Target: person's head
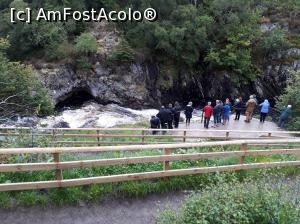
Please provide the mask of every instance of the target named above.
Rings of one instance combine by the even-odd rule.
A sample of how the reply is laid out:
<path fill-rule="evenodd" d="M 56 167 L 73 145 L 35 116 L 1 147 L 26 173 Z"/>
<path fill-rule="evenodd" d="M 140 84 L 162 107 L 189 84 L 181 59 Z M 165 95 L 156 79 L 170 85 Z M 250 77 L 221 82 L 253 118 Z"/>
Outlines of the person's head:
<path fill-rule="evenodd" d="M 170 108 L 172 108 L 173 106 L 170 102 L 168 106 Z"/>
<path fill-rule="evenodd" d="M 207 104 L 207 105 L 211 106 L 211 103 L 210 100 Z"/>
<path fill-rule="evenodd" d="M 254 96 L 252 95 L 251 94 L 249 98 L 251 99 L 254 99 Z"/>
<path fill-rule="evenodd" d="M 242 97 L 239 97 L 239 100 L 242 101 Z"/>
<path fill-rule="evenodd" d="M 239 103 L 240 101 L 240 99 L 236 99 L 236 102 Z"/>
<path fill-rule="evenodd" d="M 188 104 L 188 106 L 192 106 L 193 102 L 192 104 L 191 100 Z"/>
<path fill-rule="evenodd" d="M 175 103 L 175 106 L 180 106 L 179 102 L 177 100 Z"/>
<path fill-rule="evenodd" d="M 269 103 L 268 99 L 266 99 L 265 98 L 264 103 Z"/>
<path fill-rule="evenodd" d="M 220 100 L 216 100 L 216 105 L 220 104 Z"/>
<path fill-rule="evenodd" d="M 230 103 L 230 102 L 229 98 L 226 98 L 226 102 L 225 100 L 226 104 Z"/>
<path fill-rule="evenodd" d="M 164 107 L 162 104 L 161 109 L 165 109 L 165 105 Z"/>
<path fill-rule="evenodd" d="M 292 108 L 292 105 L 288 105 L 287 108 Z"/>

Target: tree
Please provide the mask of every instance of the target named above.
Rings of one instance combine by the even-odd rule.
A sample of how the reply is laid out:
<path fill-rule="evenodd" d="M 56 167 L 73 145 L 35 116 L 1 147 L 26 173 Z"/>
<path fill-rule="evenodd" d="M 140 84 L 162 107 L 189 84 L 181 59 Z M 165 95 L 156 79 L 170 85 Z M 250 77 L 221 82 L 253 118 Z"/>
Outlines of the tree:
<path fill-rule="evenodd" d="M 49 114 L 53 112 L 53 106 L 51 100 L 46 91 L 38 80 L 33 71 L 31 67 L 21 64 L 17 62 L 13 62 L 9 61 L 6 57 L 5 52 L 9 46 L 9 43 L 6 39 L 0 38 L 0 106 L 0 116 L 6 116 L 4 117 L 15 115 L 16 113 L 24 115 L 29 115 L 34 114 L 41 115 L 45 115 Z"/>
<path fill-rule="evenodd" d="M 300 130 L 300 73 L 299 71 L 297 72 L 294 71 L 290 72 L 290 77 L 288 81 L 288 84 L 283 94 L 278 98 L 277 103 L 277 108 L 281 110 L 288 105 L 292 105 L 292 115 L 288 121 L 287 127 L 292 130 Z"/>

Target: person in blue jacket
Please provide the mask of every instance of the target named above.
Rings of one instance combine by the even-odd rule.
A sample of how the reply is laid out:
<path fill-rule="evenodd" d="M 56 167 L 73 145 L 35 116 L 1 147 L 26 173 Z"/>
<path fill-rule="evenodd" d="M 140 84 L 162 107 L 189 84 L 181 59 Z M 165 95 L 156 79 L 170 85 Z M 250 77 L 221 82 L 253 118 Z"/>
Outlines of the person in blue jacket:
<path fill-rule="evenodd" d="M 229 123 L 230 117 L 230 111 L 231 109 L 229 104 L 229 100 L 226 100 L 226 102 L 224 106 L 223 107 L 223 125 L 225 125 Z"/>
<path fill-rule="evenodd" d="M 280 116 L 278 125 L 280 128 L 284 128 L 285 126 L 285 124 L 292 110 L 292 105 L 288 105 L 282 112 Z"/>
<path fill-rule="evenodd" d="M 260 113 L 260 122 L 264 123 L 267 116 L 269 112 L 270 104 L 268 100 L 267 99 L 262 103 L 260 105 L 261 108 Z"/>

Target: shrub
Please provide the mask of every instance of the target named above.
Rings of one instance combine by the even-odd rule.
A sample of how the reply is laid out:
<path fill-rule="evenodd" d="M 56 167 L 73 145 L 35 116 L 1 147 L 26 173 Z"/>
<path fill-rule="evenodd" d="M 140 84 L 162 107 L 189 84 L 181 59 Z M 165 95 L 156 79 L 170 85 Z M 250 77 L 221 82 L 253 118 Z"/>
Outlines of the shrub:
<path fill-rule="evenodd" d="M 109 57 L 109 61 L 114 62 L 124 63 L 128 63 L 134 61 L 135 57 L 135 54 L 133 50 L 130 46 L 128 42 L 126 40 L 122 40 L 120 44 L 114 49 L 110 58 Z"/>
<path fill-rule="evenodd" d="M 247 224 L 254 224 L 258 223 L 262 224 L 277 223 L 285 223 L 294 224 L 299 223 L 300 219 L 299 207 L 297 209 L 297 200 L 299 200 L 299 196 L 292 195 L 294 199 L 293 201 L 288 193 L 289 192 L 293 192 L 292 187 L 287 184 L 277 184 L 270 182 L 265 182 L 263 181 L 258 183 L 250 182 L 242 184 L 243 183 L 221 183 L 214 187 L 208 188 L 199 193 L 193 195 L 184 202 L 183 210 L 179 215 L 169 209 L 164 212 L 158 219 L 158 224 L 174 224 L 178 223 L 193 224 L 228 224 L 240 223 Z"/>
<path fill-rule="evenodd" d="M 77 37 L 75 41 L 76 43 L 75 47 L 75 51 L 79 54 L 83 54 L 87 55 L 92 53 L 96 53 L 97 52 L 98 44 L 96 38 L 90 33 L 83 33 L 78 37 Z"/>

